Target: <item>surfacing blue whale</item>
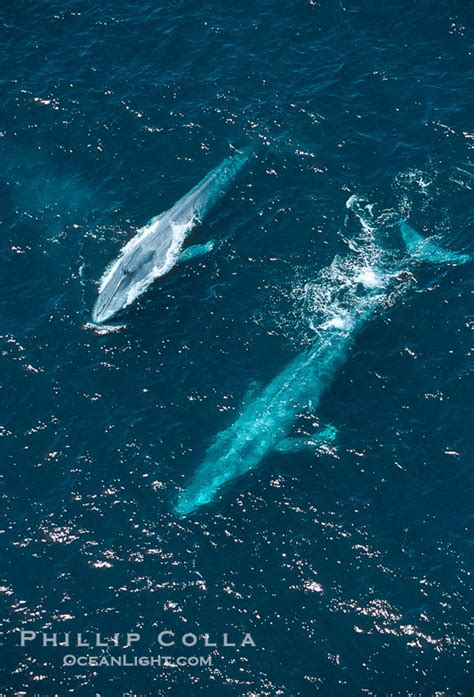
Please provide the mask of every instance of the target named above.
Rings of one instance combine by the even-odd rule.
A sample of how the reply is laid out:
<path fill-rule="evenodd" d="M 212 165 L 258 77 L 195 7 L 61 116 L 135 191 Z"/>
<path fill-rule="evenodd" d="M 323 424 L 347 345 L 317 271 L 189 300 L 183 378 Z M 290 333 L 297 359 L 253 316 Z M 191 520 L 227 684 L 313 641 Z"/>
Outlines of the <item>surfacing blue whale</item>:
<path fill-rule="evenodd" d="M 92 321 L 97 324 L 103 324 L 129 305 L 144 292 L 155 279 L 167 273 L 180 259 L 184 242 L 196 224 L 203 221 L 208 212 L 225 194 L 240 170 L 248 160 L 251 149 L 246 149 L 225 160 L 184 196 L 170 209 L 149 221 L 122 249 L 118 257 L 105 272 L 100 282 L 99 294 L 92 312 Z M 182 255 L 183 259 L 187 260 L 210 251 L 214 245 L 212 241 L 206 244 L 188 248 Z"/>
<path fill-rule="evenodd" d="M 342 257 L 337 256 L 329 267 L 321 271 L 316 284 L 307 284 L 309 308 L 315 333 L 314 345 L 301 353 L 275 377 L 273 381 L 242 409 L 236 421 L 228 428 L 217 435 L 187 487 L 180 493 L 174 512 L 179 516 L 186 516 L 214 500 L 224 484 L 258 466 L 265 456 L 275 451 L 287 452 L 331 442 L 335 436 L 335 429 L 331 427 L 322 428 L 310 437 L 290 438 L 289 434 L 302 410 L 309 405 L 313 413 L 327 388 L 331 385 L 338 370 L 347 358 L 348 351 L 359 331 L 372 317 L 389 306 L 414 280 L 409 271 L 413 262 L 428 261 L 434 263 L 462 264 L 470 260 L 470 256 L 446 251 L 431 241 L 425 240 L 404 221 L 398 223 L 409 255 L 402 255 L 386 250 L 375 241 L 375 231 L 370 224 L 370 218 L 362 219 L 360 210 L 354 205 L 354 212 L 361 219 L 364 239 L 350 245 L 353 251 Z M 349 209 L 355 204 L 352 196 L 348 203 Z"/>

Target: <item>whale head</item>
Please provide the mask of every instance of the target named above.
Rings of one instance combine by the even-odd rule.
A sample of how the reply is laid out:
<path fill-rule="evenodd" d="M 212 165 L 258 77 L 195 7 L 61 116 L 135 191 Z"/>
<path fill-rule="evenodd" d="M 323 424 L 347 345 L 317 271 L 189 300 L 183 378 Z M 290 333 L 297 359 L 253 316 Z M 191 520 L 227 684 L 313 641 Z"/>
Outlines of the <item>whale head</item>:
<path fill-rule="evenodd" d="M 195 490 L 186 491 L 182 493 L 174 507 L 174 511 L 177 516 L 181 518 L 185 517 L 193 513 L 200 508 L 211 502 L 214 496 L 215 492 L 213 489 L 209 490 L 205 488 L 200 490 L 196 486 Z"/>
<path fill-rule="evenodd" d="M 121 257 L 116 261 L 104 276 L 101 283 L 98 296 L 92 312 L 92 321 L 96 324 L 103 324 L 112 318 L 134 301 L 149 284 L 153 269 L 153 250 L 147 248 L 143 249 L 134 245 Z"/>
<path fill-rule="evenodd" d="M 120 266 L 111 274 L 109 279 L 105 282 L 101 288 L 92 312 L 92 319 L 95 324 L 103 324 L 115 316 L 133 300 L 134 294 L 134 288 L 136 284 L 136 274 L 132 271 L 124 266 Z"/>

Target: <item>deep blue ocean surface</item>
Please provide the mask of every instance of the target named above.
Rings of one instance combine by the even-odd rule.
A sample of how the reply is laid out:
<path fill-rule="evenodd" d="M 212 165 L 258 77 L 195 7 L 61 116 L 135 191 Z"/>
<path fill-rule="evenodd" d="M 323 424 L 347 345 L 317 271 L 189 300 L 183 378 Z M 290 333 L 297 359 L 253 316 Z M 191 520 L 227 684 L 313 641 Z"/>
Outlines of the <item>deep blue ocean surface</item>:
<path fill-rule="evenodd" d="M 331 424 L 338 432 L 332 447 L 269 454 L 258 467 L 226 484 L 212 502 L 187 517 L 177 517 L 173 508 L 218 434 L 232 425 L 245 405 L 299 355 L 321 340 L 313 317 L 324 308 L 324 269 L 368 231 L 345 203 L 354 195 L 388 245 L 401 246 L 395 220 L 403 216 L 421 235 L 434 236 L 448 249 L 473 254 L 473 5 L 466 0 L 222 2 L 127 0 L 3 0 L 0 5 L 1 42 L 0 179 L 1 507 L 0 552 L 0 694 L 150 695 L 232 697 L 473 694 L 470 640 L 473 494 L 472 264 L 410 267 L 407 287 L 358 334 L 318 404 L 299 403 L 293 434 L 311 435 L 314 423 Z M 103 332 L 89 324 L 99 279 L 126 241 L 151 218 L 169 208 L 225 157 L 250 144 L 254 154 L 227 194 L 192 234 L 192 242 L 218 241 L 213 253 L 174 268 L 124 313 L 119 331 Z M 63 665 L 64 656 L 171 656 L 168 666 Z M 88 637 L 120 635 L 118 648 L 42 647 L 42 632 Z M 212 657 L 212 665 L 176 665 L 179 656 Z M 175 632 L 176 646 L 160 648 L 157 634 Z M 223 647 L 223 639 L 239 644 L 248 632 L 257 646 Z M 130 648 L 123 648 L 127 631 L 142 635 Z M 182 647 L 182 635 L 197 635 L 197 646 Z M 39 633 L 22 648 L 21 631 Z M 201 635 L 208 633 L 217 647 L 205 647 Z"/>

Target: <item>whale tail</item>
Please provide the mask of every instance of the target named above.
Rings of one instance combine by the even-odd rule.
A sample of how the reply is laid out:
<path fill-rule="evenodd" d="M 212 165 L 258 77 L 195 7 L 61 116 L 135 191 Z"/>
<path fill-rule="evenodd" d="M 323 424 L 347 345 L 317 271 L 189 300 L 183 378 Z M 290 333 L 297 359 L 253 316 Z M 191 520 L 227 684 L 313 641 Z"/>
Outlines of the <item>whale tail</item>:
<path fill-rule="evenodd" d="M 450 251 L 445 249 L 432 241 L 432 238 L 424 238 L 420 235 L 401 218 L 399 224 L 401 234 L 406 247 L 410 255 L 420 260 L 436 264 L 444 264 L 444 263 L 457 265 L 469 262 L 473 258 L 469 255 Z"/>

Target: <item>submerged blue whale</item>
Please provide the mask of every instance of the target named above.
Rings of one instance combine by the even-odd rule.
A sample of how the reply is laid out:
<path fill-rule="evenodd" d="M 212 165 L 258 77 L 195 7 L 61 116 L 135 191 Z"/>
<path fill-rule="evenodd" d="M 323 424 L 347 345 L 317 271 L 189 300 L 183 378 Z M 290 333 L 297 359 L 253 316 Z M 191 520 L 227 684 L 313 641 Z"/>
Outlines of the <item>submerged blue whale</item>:
<path fill-rule="evenodd" d="M 207 252 L 213 248 L 213 242 L 188 248 L 182 253 L 183 243 L 196 224 L 203 221 L 207 213 L 224 195 L 250 155 L 250 150 L 246 149 L 225 160 L 184 196 L 170 209 L 149 221 L 123 248 L 118 257 L 105 272 L 100 282 L 99 294 L 93 309 L 92 318 L 94 323 L 101 324 L 109 320 L 139 297 L 155 279 L 165 274 L 181 259 L 188 259 Z"/>
<path fill-rule="evenodd" d="M 363 241 L 351 245 L 352 251 L 343 257 L 337 256 L 330 266 L 320 272 L 318 280 L 309 290 L 315 337 L 314 345 L 301 353 L 257 396 L 242 408 L 240 415 L 232 425 L 217 435 L 187 487 L 180 493 L 174 512 L 179 516 L 186 516 L 214 500 L 224 484 L 256 467 L 264 457 L 274 451 L 288 451 L 317 446 L 332 441 L 336 435 L 333 427 L 322 428 L 311 437 L 289 438 L 289 434 L 302 410 L 309 405 L 312 411 L 317 408 L 324 392 L 332 382 L 359 330 L 379 311 L 388 307 L 414 280 L 410 270 L 413 261 L 458 264 L 470 261 L 470 256 L 444 250 L 431 240 L 423 238 L 404 221 L 398 222 L 408 255 L 386 250 L 376 242 L 369 220 L 361 220 L 365 237 Z M 361 213 L 354 204 L 354 212 L 360 217 Z M 352 196 L 347 207 L 353 207 L 354 201 Z"/>

